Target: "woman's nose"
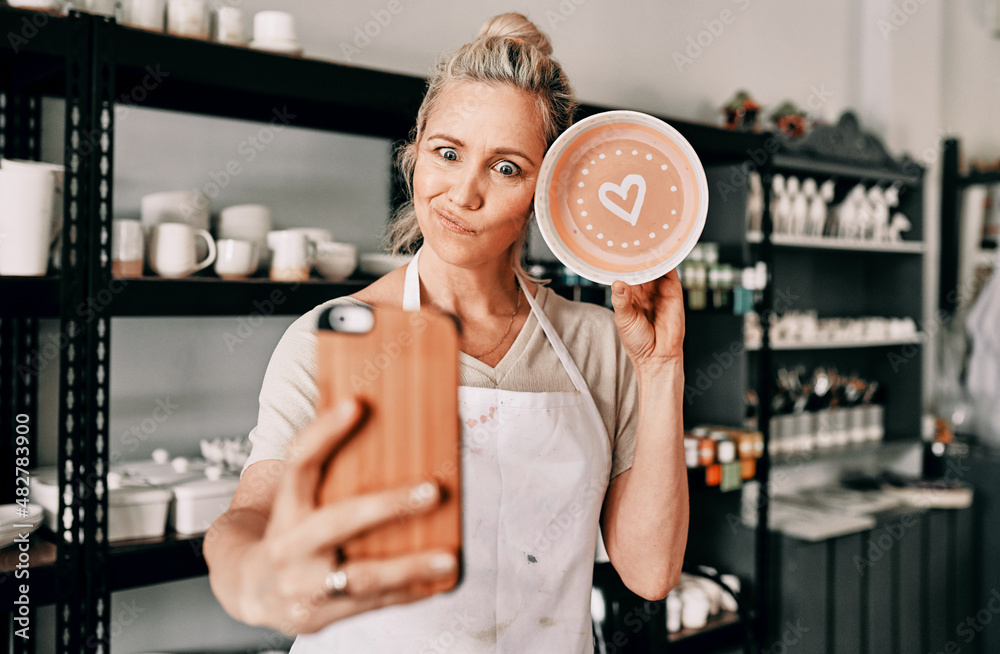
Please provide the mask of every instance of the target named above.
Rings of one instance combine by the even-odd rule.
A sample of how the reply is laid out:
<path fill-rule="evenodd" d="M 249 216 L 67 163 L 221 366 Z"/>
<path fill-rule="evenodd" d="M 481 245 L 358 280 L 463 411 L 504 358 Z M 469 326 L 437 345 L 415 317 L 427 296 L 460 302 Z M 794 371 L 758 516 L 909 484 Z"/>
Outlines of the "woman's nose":
<path fill-rule="evenodd" d="M 467 166 L 455 173 L 448 194 L 449 200 L 458 206 L 472 210 L 478 209 L 482 205 L 481 179 L 474 166 Z"/>

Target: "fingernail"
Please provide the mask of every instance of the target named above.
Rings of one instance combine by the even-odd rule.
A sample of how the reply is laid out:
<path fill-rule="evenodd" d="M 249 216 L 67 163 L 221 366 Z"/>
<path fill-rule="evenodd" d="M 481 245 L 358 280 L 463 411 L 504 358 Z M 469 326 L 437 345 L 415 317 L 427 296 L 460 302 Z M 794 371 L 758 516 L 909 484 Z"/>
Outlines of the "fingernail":
<path fill-rule="evenodd" d="M 430 559 L 429 564 L 430 569 L 435 573 L 443 575 L 454 572 L 457 566 L 457 561 L 455 556 L 451 554 L 442 554 L 434 554 Z"/>
<path fill-rule="evenodd" d="M 414 508 L 421 508 L 432 505 L 438 497 L 438 489 L 436 485 L 431 482 L 423 482 L 411 488 L 410 495 L 410 505 Z"/>
<path fill-rule="evenodd" d="M 617 284 L 613 286 L 613 290 L 616 295 L 620 296 L 624 295 L 625 291 L 625 286 L 622 282 L 622 284 Z"/>

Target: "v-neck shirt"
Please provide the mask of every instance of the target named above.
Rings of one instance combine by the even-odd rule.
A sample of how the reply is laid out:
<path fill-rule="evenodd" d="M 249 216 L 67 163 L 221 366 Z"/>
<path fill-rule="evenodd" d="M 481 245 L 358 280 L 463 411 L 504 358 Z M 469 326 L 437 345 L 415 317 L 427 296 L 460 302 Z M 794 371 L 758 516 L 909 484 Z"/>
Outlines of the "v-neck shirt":
<path fill-rule="evenodd" d="M 600 306 L 567 300 L 545 286 L 539 286 L 534 299 L 555 328 L 587 383 L 601 416 L 612 447 L 612 478 L 630 468 L 634 454 L 638 416 L 637 385 L 633 368 L 620 340 L 612 311 Z M 339 304 L 364 304 L 352 298 L 344 297 L 331 300 L 304 314 L 288 328 L 276 347 L 266 370 L 259 399 L 258 423 L 249 436 L 253 447 L 246 466 L 261 460 L 285 458 L 285 448 L 292 437 L 315 417 L 316 385 L 316 324 L 323 309 Z M 534 314 L 530 314 L 505 356 L 494 368 L 465 353 L 460 353 L 460 385 L 528 392 L 576 391 Z"/>

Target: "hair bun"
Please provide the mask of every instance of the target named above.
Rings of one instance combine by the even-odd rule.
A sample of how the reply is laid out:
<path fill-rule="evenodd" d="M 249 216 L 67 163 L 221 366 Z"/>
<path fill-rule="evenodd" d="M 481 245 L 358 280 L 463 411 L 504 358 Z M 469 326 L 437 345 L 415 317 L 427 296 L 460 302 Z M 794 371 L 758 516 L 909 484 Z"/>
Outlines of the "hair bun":
<path fill-rule="evenodd" d="M 533 46 L 537 48 L 546 55 L 551 56 L 554 50 L 548 38 L 527 17 L 520 13 L 512 12 L 495 16 L 485 23 L 480 30 L 478 37 L 503 37 L 515 39 Z"/>

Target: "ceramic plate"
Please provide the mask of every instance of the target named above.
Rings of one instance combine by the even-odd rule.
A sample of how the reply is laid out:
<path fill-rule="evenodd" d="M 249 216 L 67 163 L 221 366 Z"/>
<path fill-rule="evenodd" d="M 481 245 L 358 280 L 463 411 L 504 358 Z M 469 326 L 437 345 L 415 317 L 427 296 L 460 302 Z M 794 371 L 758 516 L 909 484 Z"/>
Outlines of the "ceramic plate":
<path fill-rule="evenodd" d="M 535 213 L 542 236 L 557 258 L 575 273 L 596 283 L 609 284 L 618 279 L 635 285 L 655 279 L 675 268 L 695 246 L 704 226 L 708 208 L 708 188 L 704 169 L 692 146 L 675 128 L 652 116 L 632 111 L 612 111 L 593 115 L 572 126 L 555 141 L 543 160 L 535 193 Z"/>

